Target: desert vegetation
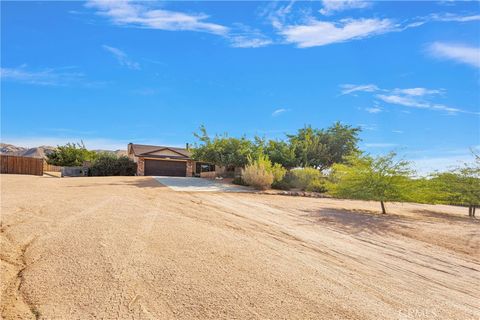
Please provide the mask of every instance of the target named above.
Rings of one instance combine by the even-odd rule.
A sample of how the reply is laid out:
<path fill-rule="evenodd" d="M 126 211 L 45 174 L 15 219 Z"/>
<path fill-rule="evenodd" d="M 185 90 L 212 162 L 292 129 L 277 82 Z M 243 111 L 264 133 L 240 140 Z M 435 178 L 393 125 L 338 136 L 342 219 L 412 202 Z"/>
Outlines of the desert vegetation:
<path fill-rule="evenodd" d="M 318 129 L 307 126 L 298 130 L 296 134 L 286 135 L 285 140 L 268 140 L 257 136 L 251 141 L 244 136 L 240 138 L 230 137 L 226 134 L 210 138 L 205 127 L 200 127 L 200 132 L 195 134 L 197 141 L 192 150 L 195 159 L 212 163 L 220 166 L 243 167 L 242 176 L 235 178 L 234 183 L 250 185 L 258 189 L 272 188 L 285 190 L 296 189 L 304 191 L 321 192 L 333 197 L 348 199 L 370 200 L 379 201 L 382 213 L 387 213 L 386 202 L 410 202 L 436 204 L 450 204 L 468 207 L 469 217 L 475 217 L 476 207 L 480 205 L 480 157 L 474 154 L 474 161 L 461 167 L 453 168 L 447 172 L 435 172 L 425 177 L 418 177 L 409 163 L 393 152 L 384 155 L 372 156 L 360 150 L 358 145 L 360 129 L 337 122 L 325 129 Z"/>
<path fill-rule="evenodd" d="M 115 153 L 90 151 L 85 146 L 83 142 L 78 143 L 68 143 L 62 146 L 58 146 L 51 153 L 47 154 L 47 163 L 58 166 L 82 166 L 88 162 L 89 166 L 88 175 L 93 176 L 133 176 L 136 172 L 136 164 L 132 160 L 125 156 L 117 156 Z"/>

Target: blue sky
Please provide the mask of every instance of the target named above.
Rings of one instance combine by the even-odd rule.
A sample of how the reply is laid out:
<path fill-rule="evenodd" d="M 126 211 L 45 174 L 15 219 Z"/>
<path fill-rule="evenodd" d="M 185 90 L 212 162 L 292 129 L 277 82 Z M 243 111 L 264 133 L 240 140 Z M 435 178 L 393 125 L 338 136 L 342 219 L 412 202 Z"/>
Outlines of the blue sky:
<path fill-rule="evenodd" d="M 25 146 L 52 145 L 83 139 L 89 148 L 125 149 L 128 142 L 174 145 L 179 146 L 194 141 L 192 134 L 203 123 L 211 133 L 281 138 L 306 125 L 325 127 L 337 121 L 363 128 L 361 147 L 369 153 L 378 154 L 394 150 L 415 163 L 420 171 L 439 169 L 471 159 L 469 149 L 480 147 L 480 2 L 427 1 L 415 2 L 321 1 L 317 2 L 136 2 L 114 1 L 62 2 L 2 2 L 1 7 L 1 141 Z"/>

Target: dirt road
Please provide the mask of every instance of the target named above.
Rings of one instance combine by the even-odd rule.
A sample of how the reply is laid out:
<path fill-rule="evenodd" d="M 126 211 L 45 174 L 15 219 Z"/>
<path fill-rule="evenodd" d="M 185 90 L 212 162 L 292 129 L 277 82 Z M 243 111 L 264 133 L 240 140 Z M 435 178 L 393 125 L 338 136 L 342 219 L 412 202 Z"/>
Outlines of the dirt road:
<path fill-rule="evenodd" d="M 480 222 L 468 219 L 464 208 L 405 204 L 388 205 L 389 216 L 379 216 L 377 203 L 269 195 L 174 192 L 148 177 L 64 178 L 1 175 L 1 259 L 2 291 L 1 312 L 4 319 L 271 319 L 480 319 Z"/>

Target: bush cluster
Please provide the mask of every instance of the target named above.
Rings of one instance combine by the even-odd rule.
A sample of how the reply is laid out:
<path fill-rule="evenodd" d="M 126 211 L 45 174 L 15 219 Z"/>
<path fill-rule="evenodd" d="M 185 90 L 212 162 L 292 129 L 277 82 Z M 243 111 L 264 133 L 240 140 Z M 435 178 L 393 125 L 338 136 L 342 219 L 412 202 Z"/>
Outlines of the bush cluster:
<path fill-rule="evenodd" d="M 125 156 L 118 157 L 115 155 L 107 153 L 102 153 L 104 154 L 99 154 L 92 164 L 89 171 L 89 175 L 94 176 L 132 176 L 136 174 L 137 164 L 127 157 Z"/>
<path fill-rule="evenodd" d="M 272 185 L 272 183 L 277 183 L 282 180 L 286 173 L 286 169 L 279 164 L 274 164 L 269 160 L 268 156 L 263 155 L 259 155 L 256 159 L 249 158 L 249 162 L 243 171 L 242 177 L 244 182 L 248 185 L 252 186 L 258 189 L 263 190 L 270 188 Z"/>
<path fill-rule="evenodd" d="M 321 172 L 317 169 L 310 167 L 294 169 L 291 172 L 291 181 L 294 187 L 302 190 L 303 191 L 322 192 L 326 191 L 324 178 Z"/>

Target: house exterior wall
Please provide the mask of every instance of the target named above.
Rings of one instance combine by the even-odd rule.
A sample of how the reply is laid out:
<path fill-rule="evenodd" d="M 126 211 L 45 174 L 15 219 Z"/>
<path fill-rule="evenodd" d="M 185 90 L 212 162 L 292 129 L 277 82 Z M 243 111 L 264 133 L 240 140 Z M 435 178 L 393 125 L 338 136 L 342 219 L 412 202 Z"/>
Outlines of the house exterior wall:
<path fill-rule="evenodd" d="M 188 177 L 192 177 L 194 173 L 195 167 L 195 161 L 191 160 L 187 160 L 186 167 L 186 176 Z"/>
<path fill-rule="evenodd" d="M 139 157 L 136 162 L 137 164 L 137 176 L 144 176 L 144 159 L 143 157 Z"/>

